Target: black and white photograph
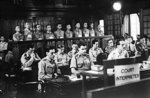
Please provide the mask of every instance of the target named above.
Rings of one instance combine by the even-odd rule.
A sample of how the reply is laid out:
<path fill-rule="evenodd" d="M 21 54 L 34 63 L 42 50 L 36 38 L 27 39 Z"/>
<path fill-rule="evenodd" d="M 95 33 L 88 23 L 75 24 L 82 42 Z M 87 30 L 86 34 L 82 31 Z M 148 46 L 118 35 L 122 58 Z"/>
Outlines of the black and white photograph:
<path fill-rule="evenodd" d="M 0 0 L 0 98 L 150 98 L 150 0 Z"/>

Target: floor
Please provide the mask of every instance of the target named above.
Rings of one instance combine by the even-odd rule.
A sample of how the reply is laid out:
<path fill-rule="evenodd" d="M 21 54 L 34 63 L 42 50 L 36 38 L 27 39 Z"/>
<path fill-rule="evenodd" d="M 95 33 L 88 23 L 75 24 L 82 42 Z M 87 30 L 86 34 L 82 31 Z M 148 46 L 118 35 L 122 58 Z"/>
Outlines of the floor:
<path fill-rule="evenodd" d="M 17 91 L 16 87 L 14 86 L 16 85 L 11 84 L 13 85 L 9 85 L 11 86 L 6 90 L 5 85 L 5 81 L 3 80 L 5 80 L 3 72 L 1 70 L 0 77 L 0 89 L 1 95 L 0 93 L 0 98 L 15 98 Z"/>

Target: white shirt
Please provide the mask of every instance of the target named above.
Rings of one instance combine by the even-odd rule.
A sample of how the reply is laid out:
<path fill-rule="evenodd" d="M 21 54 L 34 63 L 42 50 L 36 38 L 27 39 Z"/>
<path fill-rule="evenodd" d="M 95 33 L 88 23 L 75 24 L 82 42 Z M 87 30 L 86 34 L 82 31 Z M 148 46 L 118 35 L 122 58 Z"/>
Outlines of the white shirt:
<path fill-rule="evenodd" d="M 129 56 L 128 52 L 125 50 L 124 50 L 120 53 L 119 53 L 117 48 L 111 52 L 108 56 L 107 60 L 120 59 L 124 58 L 128 58 Z"/>

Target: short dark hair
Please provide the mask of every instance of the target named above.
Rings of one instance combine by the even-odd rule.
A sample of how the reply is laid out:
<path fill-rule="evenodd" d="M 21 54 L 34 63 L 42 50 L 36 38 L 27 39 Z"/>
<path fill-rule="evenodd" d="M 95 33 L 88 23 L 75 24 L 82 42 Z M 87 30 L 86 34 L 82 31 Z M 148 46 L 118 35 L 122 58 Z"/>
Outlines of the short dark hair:
<path fill-rule="evenodd" d="M 116 46 L 119 45 L 120 45 L 120 41 L 124 41 L 124 39 L 118 39 L 116 42 Z"/>
<path fill-rule="evenodd" d="M 47 24 L 46 27 L 48 26 L 52 26 L 49 24 Z"/>
<path fill-rule="evenodd" d="M 73 41 L 72 44 L 77 44 L 77 42 L 75 41 Z"/>
<path fill-rule="evenodd" d="M 107 43 L 110 43 L 108 42 L 112 40 L 113 42 L 113 39 L 109 39 L 108 38 Z"/>
<path fill-rule="evenodd" d="M 86 46 L 85 42 L 81 41 L 78 43 L 78 47 L 80 48 L 82 46 Z"/>
<path fill-rule="evenodd" d="M 28 46 L 27 44 L 27 49 L 34 48 L 34 45 L 30 44 Z"/>
<path fill-rule="evenodd" d="M 50 46 L 50 47 L 45 49 L 45 52 L 50 52 L 48 51 L 54 49 L 55 51 L 55 47 L 54 46 Z"/>
<path fill-rule="evenodd" d="M 92 45 L 96 43 L 97 42 L 99 41 L 97 39 L 93 39 L 95 40 L 92 40 Z"/>
<path fill-rule="evenodd" d="M 64 48 L 64 45 L 58 45 L 57 49 L 58 48 Z"/>

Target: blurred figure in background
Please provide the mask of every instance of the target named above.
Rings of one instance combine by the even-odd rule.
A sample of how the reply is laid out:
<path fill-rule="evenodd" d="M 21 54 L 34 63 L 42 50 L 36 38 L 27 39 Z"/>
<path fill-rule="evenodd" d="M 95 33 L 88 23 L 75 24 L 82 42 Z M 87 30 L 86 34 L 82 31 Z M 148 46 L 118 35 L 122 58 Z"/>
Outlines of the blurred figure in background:
<path fill-rule="evenodd" d="M 69 23 L 67 26 L 66 24 L 66 28 L 65 37 L 68 38 L 73 38 L 73 32 L 71 30 L 71 25 Z M 68 48 L 71 48 L 72 44 L 72 40 L 68 40 L 67 43 Z"/>
<path fill-rule="evenodd" d="M 71 30 L 71 25 L 69 24 L 67 25 L 66 26 L 66 30 L 65 34 L 66 38 L 72 38 L 73 36 L 73 32 Z"/>
<path fill-rule="evenodd" d="M 34 34 L 34 40 L 43 40 L 44 38 L 44 37 L 43 33 L 41 29 L 41 25 L 39 24 L 36 25 L 36 30 Z"/>
<path fill-rule="evenodd" d="M 23 31 L 24 31 L 24 39 L 25 41 L 32 40 L 33 39 L 33 35 L 32 31 L 30 27 L 30 25 L 27 21 L 24 26 L 25 27 Z"/>
<path fill-rule="evenodd" d="M 62 26 L 63 25 L 59 24 L 57 25 L 57 29 L 54 33 L 57 39 L 64 38 L 64 31 L 62 30 Z"/>
<path fill-rule="evenodd" d="M 77 37 L 82 37 L 82 30 L 80 28 L 80 23 L 76 23 L 74 33 L 76 38 Z"/>
<path fill-rule="evenodd" d="M 15 33 L 13 35 L 13 41 L 23 41 L 23 36 L 20 32 L 20 26 L 16 26 L 15 29 Z"/>
<path fill-rule="evenodd" d="M 52 31 L 51 32 L 52 29 L 50 24 L 49 24 L 46 26 L 45 39 L 55 39 L 55 37 Z"/>
<path fill-rule="evenodd" d="M 89 37 L 90 36 L 89 33 L 90 35 L 87 23 L 85 22 L 83 25 L 83 33 L 84 37 Z"/>
<path fill-rule="evenodd" d="M 101 27 L 102 26 L 98 25 L 96 30 L 95 31 L 97 36 L 104 36 L 104 32 L 103 32 Z"/>
<path fill-rule="evenodd" d="M 51 39 L 55 39 L 55 36 L 53 32 L 52 33 L 52 29 L 50 24 L 49 23 L 46 27 L 46 32 L 44 34 L 45 39 L 47 40 Z M 46 48 L 49 48 L 51 46 L 55 46 L 55 41 L 49 42 L 49 40 L 46 44 Z"/>
<path fill-rule="evenodd" d="M 8 46 L 8 42 L 6 42 L 4 36 L 1 36 L 0 39 L 0 59 L 3 60 Z"/>
<path fill-rule="evenodd" d="M 95 35 L 94 24 L 92 23 L 91 22 L 89 32 L 91 37 L 95 37 Z"/>

